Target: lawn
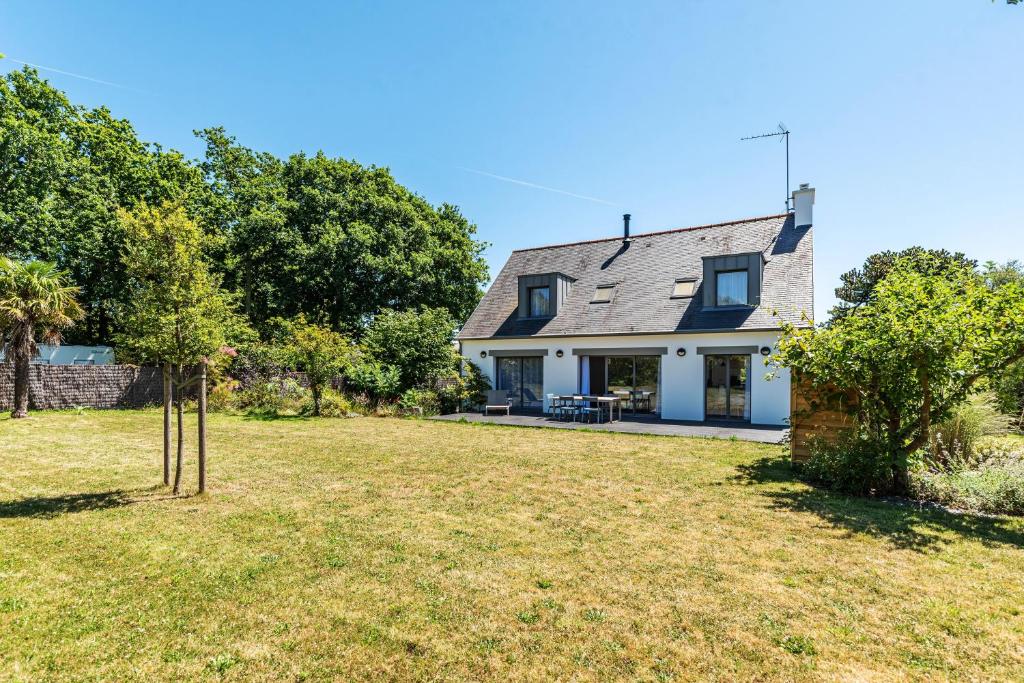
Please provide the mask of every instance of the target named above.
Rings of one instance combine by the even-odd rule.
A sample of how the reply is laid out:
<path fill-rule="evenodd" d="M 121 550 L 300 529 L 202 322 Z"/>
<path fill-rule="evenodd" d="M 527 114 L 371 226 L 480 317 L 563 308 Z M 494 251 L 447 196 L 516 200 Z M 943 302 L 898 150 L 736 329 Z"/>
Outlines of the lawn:
<path fill-rule="evenodd" d="M 211 418 L 211 496 L 174 499 L 160 486 L 160 413 L 128 412 L 39 413 L 27 421 L 0 420 L 0 680 L 539 680 L 763 680 L 1020 679 L 1024 673 L 1024 519 L 974 517 L 846 498 L 811 489 L 793 479 L 781 447 L 749 443 L 369 418 L 338 420 Z"/>

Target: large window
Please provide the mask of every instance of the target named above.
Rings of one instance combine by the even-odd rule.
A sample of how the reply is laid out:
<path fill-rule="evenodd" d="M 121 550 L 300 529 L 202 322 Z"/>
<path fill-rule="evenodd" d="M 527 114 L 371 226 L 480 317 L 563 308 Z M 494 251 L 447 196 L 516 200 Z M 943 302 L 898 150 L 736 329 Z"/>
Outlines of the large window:
<path fill-rule="evenodd" d="M 747 297 L 748 287 L 748 274 L 746 270 L 716 272 L 716 306 L 746 305 L 748 301 Z"/>
<path fill-rule="evenodd" d="M 640 412 L 650 413 L 658 412 L 657 398 L 659 382 L 660 356 L 607 356 L 607 392 L 620 397 L 625 407 L 635 413 Z M 600 388 L 592 385 L 590 391 L 600 393 Z M 595 363 L 595 357 L 591 357 L 591 364 Z"/>
<path fill-rule="evenodd" d="M 550 305 L 550 287 L 546 286 L 540 287 L 532 287 L 528 289 L 529 309 L 531 317 L 545 317 L 550 315 L 551 306 Z"/>
<path fill-rule="evenodd" d="M 750 385 L 749 380 L 750 356 L 742 355 L 706 355 L 705 360 L 705 417 L 709 420 L 750 420 Z"/>
<path fill-rule="evenodd" d="M 514 407 L 540 409 L 543 405 L 543 357 L 498 357 L 497 362 L 497 389 L 508 391 Z"/>

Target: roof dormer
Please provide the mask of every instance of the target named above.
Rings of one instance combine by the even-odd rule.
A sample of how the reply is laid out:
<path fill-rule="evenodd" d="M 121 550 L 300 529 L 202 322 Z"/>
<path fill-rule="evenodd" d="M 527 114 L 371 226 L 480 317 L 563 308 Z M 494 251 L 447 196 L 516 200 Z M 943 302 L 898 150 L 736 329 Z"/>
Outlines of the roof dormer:
<path fill-rule="evenodd" d="M 555 317 L 567 298 L 574 279 L 562 273 L 554 273 L 522 275 L 518 277 L 518 290 L 519 296 L 518 317 L 522 319 L 539 319 Z"/>

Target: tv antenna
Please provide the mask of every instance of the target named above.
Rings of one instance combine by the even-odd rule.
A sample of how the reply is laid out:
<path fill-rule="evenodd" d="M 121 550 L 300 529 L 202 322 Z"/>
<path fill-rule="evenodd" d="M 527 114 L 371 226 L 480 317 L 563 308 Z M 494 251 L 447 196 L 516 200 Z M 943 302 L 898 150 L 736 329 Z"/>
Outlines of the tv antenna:
<path fill-rule="evenodd" d="M 790 132 L 782 122 L 779 122 L 777 131 L 758 135 L 749 136 L 741 138 L 742 141 L 773 137 L 780 137 L 780 142 L 785 141 L 786 159 L 786 212 L 789 213 L 790 209 L 790 191 L 789 168 L 789 140 Z"/>

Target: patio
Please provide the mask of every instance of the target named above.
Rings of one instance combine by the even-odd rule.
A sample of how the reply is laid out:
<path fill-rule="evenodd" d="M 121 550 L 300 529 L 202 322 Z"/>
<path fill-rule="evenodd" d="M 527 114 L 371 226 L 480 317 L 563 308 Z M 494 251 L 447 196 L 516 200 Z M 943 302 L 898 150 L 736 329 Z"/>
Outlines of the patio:
<path fill-rule="evenodd" d="M 472 412 L 436 416 L 430 419 L 449 421 L 460 421 L 524 427 L 574 429 L 669 436 L 704 437 L 726 439 L 735 438 L 740 440 L 767 443 L 782 443 L 789 431 L 786 427 L 723 423 L 696 422 L 665 420 L 653 417 L 624 415 L 623 419 L 614 422 L 590 423 L 557 420 L 548 415 L 539 413 L 495 414 L 488 415 Z"/>

